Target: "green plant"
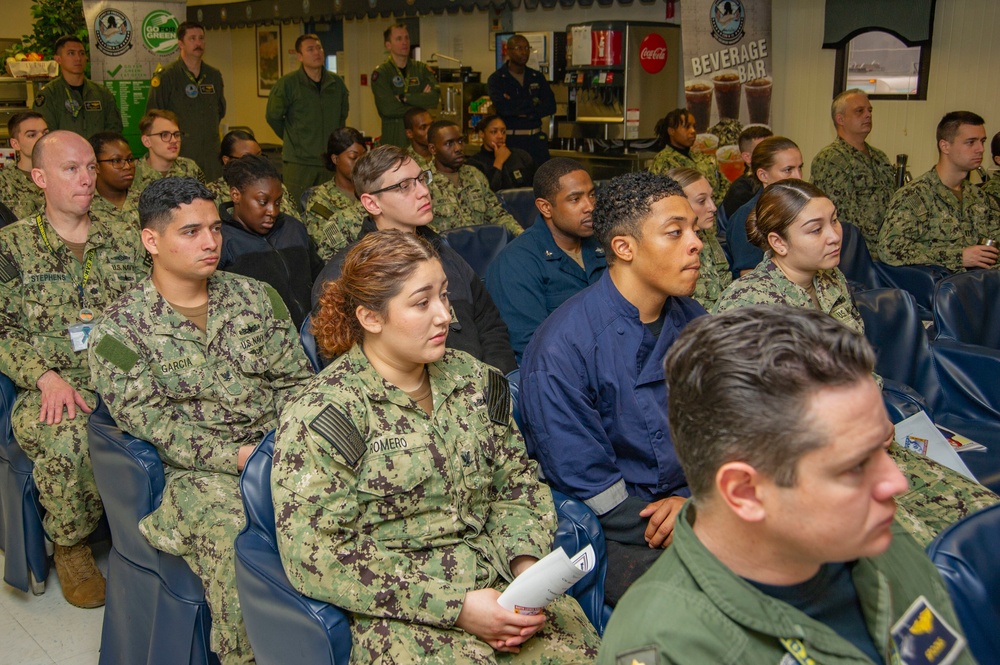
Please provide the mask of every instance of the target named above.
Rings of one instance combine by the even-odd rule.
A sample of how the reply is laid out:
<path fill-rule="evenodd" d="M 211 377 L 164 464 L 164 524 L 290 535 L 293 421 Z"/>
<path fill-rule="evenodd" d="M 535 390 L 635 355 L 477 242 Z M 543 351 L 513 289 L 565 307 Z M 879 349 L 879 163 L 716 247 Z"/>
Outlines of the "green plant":
<path fill-rule="evenodd" d="M 37 0 L 30 9 L 34 22 L 33 32 L 22 36 L 22 41 L 14 45 L 5 53 L 5 58 L 21 53 L 37 52 L 49 60 L 53 55 L 53 47 L 57 39 L 64 35 L 74 35 L 82 40 L 89 50 L 89 39 L 81 0 Z"/>

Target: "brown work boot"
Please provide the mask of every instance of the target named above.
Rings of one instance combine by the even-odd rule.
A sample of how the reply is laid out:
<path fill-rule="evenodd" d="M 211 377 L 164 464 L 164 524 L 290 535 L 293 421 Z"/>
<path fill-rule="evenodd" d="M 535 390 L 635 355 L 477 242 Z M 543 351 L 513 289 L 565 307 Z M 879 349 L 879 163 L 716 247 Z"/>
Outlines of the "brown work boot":
<path fill-rule="evenodd" d="M 82 608 L 96 608 L 105 605 L 105 579 L 96 565 L 90 546 L 84 541 L 72 546 L 55 545 L 54 558 L 55 565 L 64 597 L 70 604 Z"/>

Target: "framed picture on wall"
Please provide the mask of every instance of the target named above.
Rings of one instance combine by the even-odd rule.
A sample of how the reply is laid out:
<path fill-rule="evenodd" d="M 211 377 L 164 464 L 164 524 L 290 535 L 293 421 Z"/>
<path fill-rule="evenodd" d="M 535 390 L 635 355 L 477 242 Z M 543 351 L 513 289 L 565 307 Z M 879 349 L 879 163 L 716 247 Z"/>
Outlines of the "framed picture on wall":
<path fill-rule="evenodd" d="M 259 97 L 267 97 L 270 91 L 282 74 L 281 69 L 281 34 L 280 25 L 270 26 L 256 25 L 257 69 L 257 93 Z"/>

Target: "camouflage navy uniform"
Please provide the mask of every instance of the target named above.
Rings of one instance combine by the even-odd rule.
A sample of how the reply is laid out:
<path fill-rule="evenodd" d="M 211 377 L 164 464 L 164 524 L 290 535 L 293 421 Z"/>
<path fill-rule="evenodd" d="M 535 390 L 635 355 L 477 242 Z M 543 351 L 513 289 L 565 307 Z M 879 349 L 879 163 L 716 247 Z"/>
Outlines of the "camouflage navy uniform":
<path fill-rule="evenodd" d="M 721 294 L 733 281 L 729 263 L 716 235 L 715 227 L 705 230 L 698 230 L 698 235 L 704 244 L 700 254 L 700 267 L 698 280 L 694 291 L 691 297 L 698 301 L 708 310 L 712 308 L 718 300 Z"/>
<path fill-rule="evenodd" d="M 115 224 L 120 232 L 134 233 L 138 243 L 140 228 L 140 223 L 138 211 L 138 201 L 139 195 L 135 192 L 134 188 L 130 188 L 129 193 L 121 210 L 95 191 L 94 197 L 91 204 L 91 213 L 105 220 L 110 224 Z"/>
<path fill-rule="evenodd" d="M 433 158 L 425 158 L 416 151 L 411 144 L 406 149 L 407 153 L 422 170 L 430 169 L 433 162 Z"/>
<path fill-rule="evenodd" d="M 521 554 L 540 558 L 550 552 L 556 520 L 549 490 L 536 479 L 536 464 L 527 457 L 523 441 L 512 421 L 509 388 L 504 377 L 461 351 L 447 350 L 442 360 L 428 365 L 434 405 L 431 418 L 405 393 L 382 379 L 356 345 L 315 378 L 281 414 L 271 477 L 279 551 L 291 584 L 305 595 L 336 604 L 352 614 L 353 663 L 572 663 L 593 661 L 599 639 L 574 599 L 565 595 L 547 607 L 548 623 L 514 654 L 497 654 L 488 644 L 454 626 L 468 591 L 490 587 L 502 590 L 512 579 L 509 562 Z"/>
<path fill-rule="evenodd" d="M 94 384 L 122 429 L 153 444 L 163 460 L 166 482 L 161 505 L 139 523 L 140 530 L 153 547 L 183 558 L 203 582 L 212 617 L 212 648 L 227 662 L 241 662 L 252 656 L 241 615 L 235 581 L 234 538 L 246 522 L 238 484 L 237 457 L 241 445 L 256 445 L 267 432 L 276 427 L 279 410 L 312 374 L 288 313 L 276 291 L 256 281 L 218 271 L 209 280 L 207 332 L 203 332 L 162 298 L 150 279 L 142 283 L 109 308 L 91 336 L 90 357 Z"/>
<path fill-rule="evenodd" d="M 307 201 L 302 220 L 314 244 L 321 259 L 326 262 L 357 239 L 367 212 L 359 201 L 348 196 L 337 186 L 335 180 L 330 180 L 314 189 Z"/>
<path fill-rule="evenodd" d="M 1000 215 L 996 201 L 968 181 L 963 181 L 961 203 L 950 189 L 941 182 L 935 168 L 930 170 L 900 189 L 893 195 L 879 235 L 878 253 L 882 261 L 892 265 L 940 265 L 954 272 L 964 271 L 962 260 L 963 248 L 976 245 L 980 237 L 1000 239 Z"/>
<path fill-rule="evenodd" d="M 139 195 L 150 182 L 165 177 L 191 177 L 196 179 L 204 185 L 206 178 L 200 167 L 191 159 L 179 156 L 166 174 L 162 174 L 151 166 L 146 158 L 136 160 L 136 168 L 134 180 L 130 190 Z"/>
<path fill-rule="evenodd" d="M 1000 202 L 1000 171 L 995 171 L 988 180 L 981 184 L 981 190 L 990 195 Z"/>
<path fill-rule="evenodd" d="M 221 176 L 220 178 L 205 185 L 212 193 L 216 195 L 215 203 L 220 209 L 223 205 L 231 202 L 230 187 Z M 289 215 L 298 219 L 301 214 L 298 203 L 293 198 L 284 184 L 281 184 L 282 196 L 280 203 L 280 209 L 282 213 Z"/>
<path fill-rule="evenodd" d="M 895 189 L 895 171 L 884 152 L 865 143 L 868 156 L 839 137 L 836 141 L 822 149 L 816 156 L 811 165 L 812 182 L 822 189 L 836 206 L 839 219 L 854 224 L 862 233 L 873 259 L 878 260 L 877 252 L 878 236 L 887 207 Z"/>
<path fill-rule="evenodd" d="M 68 328 L 81 322 L 81 309 L 89 309 L 92 316 L 99 316 L 102 311 L 146 275 L 137 233 L 132 243 L 110 229 L 104 221 L 92 214 L 83 263 L 79 262 L 44 217 L 27 218 L 0 230 L 0 371 L 11 378 L 19 390 L 12 417 L 13 434 L 34 465 L 34 479 L 46 513 L 43 522 L 47 534 L 57 545 L 72 546 L 93 532 L 103 512 L 90 461 L 87 439 L 87 416 L 79 411 L 73 420 L 64 416 L 57 426 L 39 422 L 41 394 L 35 383 L 47 370 L 54 370 L 83 396 L 89 407 L 95 405 L 86 351 L 74 351 Z M 89 260 L 91 268 L 83 287 L 83 304 L 79 289 Z M 46 234 L 39 232 L 39 220 Z"/>
<path fill-rule="evenodd" d="M 909 481 L 910 491 L 896 498 L 898 507 L 896 518 L 922 546 L 926 546 L 942 529 L 973 512 L 1000 501 L 1000 497 L 976 482 L 923 456 L 919 456 L 893 444 L 889 453 Z M 723 294 L 716 306 L 715 313 L 752 304 L 782 304 L 799 307 L 813 308 L 812 300 L 806 291 L 789 280 L 777 265 L 766 257 L 752 272 L 735 281 Z M 864 324 L 854 303 L 844 276 L 839 269 L 818 271 L 814 284 L 821 309 L 860 334 L 864 334 Z M 881 387 L 881 378 L 875 375 L 877 381 Z"/>
<path fill-rule="evenodd" d="M 490 188 L 489 183 L 484 174 L 473 166 L 464 165 L 459 168 L 459 184 L 457 188 L 446 175 L 438 171 L 435 163 L 430 168 L 433 174 L 429 187 L 432 201 L 433 219 L 431 226 L 439 232 L 454 228 L 484 224 L 500 224 L 517 236 L 524 230 L 518 223 L 503 207 L 498 197 Z"/>
<path fill-rule="evenodd" d="M 0 168 L 0 201 L 12 210 L 18 219 L 23 219 L 44 211 L 45 204 L 43 192 L 32 180 L 29 172 L 24 171 L 14 166 Z"/>
<path fill-rule="evenodd" d="M 688 156 L 686 156 L 669 144 L 664 149 L 657 154 L 649 170 L 655 174 L 666 174 L 669 170 L 679 167 L 685 167 L 694 169 L 706 177 L 713 190 L 713 201 L 720 205 L 730 185 L 729 181 L 721 175 L 715 158 L 691 149 Z"/>

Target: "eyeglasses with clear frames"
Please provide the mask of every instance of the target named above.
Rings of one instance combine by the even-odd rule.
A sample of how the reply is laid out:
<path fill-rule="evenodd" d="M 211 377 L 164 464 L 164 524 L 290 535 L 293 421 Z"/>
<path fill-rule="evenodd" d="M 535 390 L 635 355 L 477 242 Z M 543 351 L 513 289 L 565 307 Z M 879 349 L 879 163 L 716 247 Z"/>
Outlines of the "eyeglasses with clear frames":
<path fill-rule="evenodd" d="M 101 159 L 95 160 L 99 163 L 110 163 L 115 170 L 122 170 L 133 165 L 137 161 L 135 157 L 131 157 L 123 158 L 119 157 L 107 159 Z"/>
<path fill-rule="evenodd" d="M 404 179 L 397 183 L 369 193 L 372 195 L 379 194 L 394 190 L 398 190 L 402 194 L 408 194 L 414 186 L 418 183 L 422 184 L 426 186 L 430 184 L 432 180 L 432 172 L 429 170 L 424 170 L 418 176 Z"/>
<path fill-rule="evenodd" d="M 184 134 L 180 131 L 168 132 L 170 131 L 161 131 L 163 132 L 153 133 L 149 134 L 149 136 L 158 136 L 163 142 L 167 142 L 171 140 L 180 140 Z"/>

